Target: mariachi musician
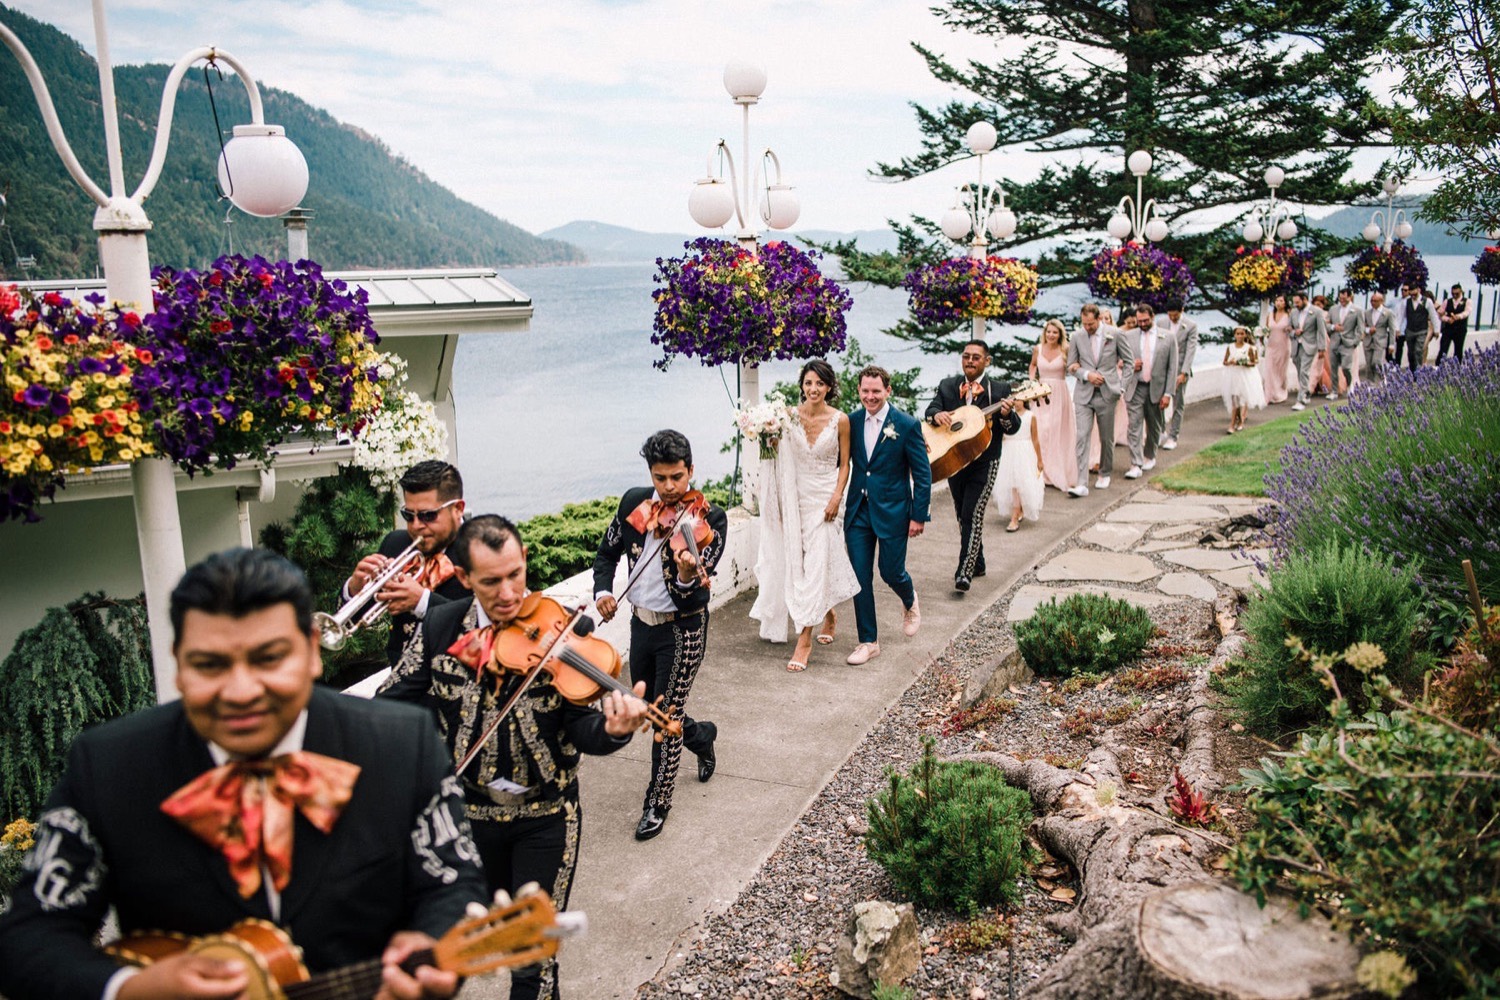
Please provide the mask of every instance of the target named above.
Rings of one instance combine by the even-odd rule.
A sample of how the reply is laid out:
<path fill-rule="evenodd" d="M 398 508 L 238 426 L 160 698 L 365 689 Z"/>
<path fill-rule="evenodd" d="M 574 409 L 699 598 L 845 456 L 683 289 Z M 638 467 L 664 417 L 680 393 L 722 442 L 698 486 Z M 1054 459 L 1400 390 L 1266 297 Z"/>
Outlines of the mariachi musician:
<path fill-rule="evenodd" d="M 631 681 L 644 681 L 647 700 L 661 698 L 669 711 L 681 714 L 682 736 L 669 735 L 653 744 L 651 774 L 635 839 L 647 840 L 659 835 L 669 812 L 682 746 L 698 756 L 698 781 L 709 781 L 716 767 L 716 724 L 686 716 L 686 700 L 705 656 L 708 633 L 709 580 L 724 550 L 727 520 L 723 511 L 690 486 L 693 475 L 692 447 L 685 436 L 674 430 L 662 430 L 650 436 L 641 449 L 654 486 L 627 490 L 601 543 L 593 566 L 596 607 L 606 622 L 614 616 L 618 605 L 611 593 L 619 559 L 627 556 L 634 580 L 626 594 L 632 606 L 630 665 Z M 678 520 L 684 516 L 692 516 L 696 541 L 686 545 Z M 637 572 L 637 563 L 645 554 L 657 564 Z"/>
<path fill-rule="evenodd" d="M 1003 435 L 1015 434 L 1019 430 L 1020 420 L 1008 401 L 1011 391 L 1010 383 L 985 377 L 991 358 L 987 344 L 976 338 L 965 344 L 960 355 L 962 373 L 943 379 L 925 414 L 932 426 L 945 428 L 953 423 L 953 411 L 964 405 L 973 405 L 982 409 L 999 404 L 997 414 L 991 418 L 991 439 L 987 448 L 973 461 L 948 477 L 949 488 L 960 527 L 960 549 L 954 584 L 956 591 L 968 591 L 973 579 L 987 574 L 982 541 L 984 515 L 994 483 Z"/>
<path fill-rule="evenodd" d="M 428 705 L 434 712 L 464 788 L 467 816 L 491 892 L 501 889 L 513 894 L 528 881 L 540 884 L 560 907 L 566 906 L 578 860 L 581 814 L 577 775 L 581 753 L 610 754 L 629 742 L 647 707 L 638 699 L 612 690 L 596 709 L 566 702 L 548 678 L 507 672 L 496 663 L 495 645 L 510 638 L 527 600 L 526 549 L 515 526 L 504 517 L 483 514 L 464 523 L 450 548 L 458 576 L 472 591 L 473 596 L 444 604 L 430 611 L 377 696 Z M 556 961 L 514 970 L 510 996 L 516 1000 L 558 996 Z"/>
<path fill-rule="evenodd" d="M 447 462 L 431 460 L 413 465 L 399 481 L 404 501 L 399 512 L 408 527 L 389 532 L 375 552 L 360 561 L 345 584 L 342 599 L 347 603 L 389 564 L 414 546 L 417 558 L 410 570 L 388 580 L 373 600 L 387 603 L 392 620 L 386 658 L 393 668 L 401 656 L 401 651 L 429 610 L 446 602 L 469 597 L 469 591 L 457 577 L 447 551 L 464 519 L 463 483 L 457 468 Z"/>
<path fill-rule="evenodd" d="M 80 1000 L 243 996 L 251 979 L 246 965 L 183 951 L 138 970 L 126 968 L 94 947 L 95 936 L 111 907 L 123 932 L 167 931 L 194 936 L 219 934 L 249 917 L 269 921 L 287 931 L 313 974 L 383 957 L 393 963 L 464 918 L 467 903 L 486 898 L 456 781 L 429 715 L 404 706 L 344 697 L 314 686 L 322 665 L 309 589 L 301 570 L 266 550 L 238 549 L 212 556 L 187 570 L 170 599 L 178 700 L 88 729 L 73 743 L 64 775 L 48 799 L 19 882 L 0 919 L 0 993 L 12 998 L 76 998 Z M 451 996 L 458 986 L 455 974 L 424 967 L 412 978 L 389 964 L 380 996 Z"/>

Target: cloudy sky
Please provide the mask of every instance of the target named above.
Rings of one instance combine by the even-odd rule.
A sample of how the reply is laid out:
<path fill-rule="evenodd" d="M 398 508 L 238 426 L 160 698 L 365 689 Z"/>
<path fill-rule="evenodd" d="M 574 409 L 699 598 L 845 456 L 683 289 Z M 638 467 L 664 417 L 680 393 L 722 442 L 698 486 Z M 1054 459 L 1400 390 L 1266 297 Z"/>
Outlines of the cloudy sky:
<path fill-rule="evenodd" d="M 751 142 L 775 150 L 804 207 L 798 228 L 882 228 L 886 219 L 918 212 L 935 216 L 950 204 L 953 186 L 974 177 L 974 165 L 956 165 L 937 177 L 899 185 L 871 181 L 871 166 L 917 150 L 917 132 L 909 102 L 939 103 L 956 95 L 929 75 L 910 42 L 920 41 L 957 58 L 992 54 L 990 46 L 945 30 L 919 0 L 835 0 L 721 3 L 702 0 L 560 0 L 521 2 L 446 0 L 110 0 L 110 46 L 116 63 L 171 62 L 194 46 L 214 44 L 238 56 L 264 84 L 284 89 L 379 137 L 403 157 L 463 197 L 534 232 L 577 219 L 593 219 L 650 231 L 690 231 L 685 198 L 717 138 L 729 138 L 738 156 L 741 117 L 722 86 L 723 67 L 732 59 L 755 61 L 767 70 L 769 85 L 751 115 Z M 8 0 L 15 7 L 58 26 L 96 52 L 88 0 Z"/>

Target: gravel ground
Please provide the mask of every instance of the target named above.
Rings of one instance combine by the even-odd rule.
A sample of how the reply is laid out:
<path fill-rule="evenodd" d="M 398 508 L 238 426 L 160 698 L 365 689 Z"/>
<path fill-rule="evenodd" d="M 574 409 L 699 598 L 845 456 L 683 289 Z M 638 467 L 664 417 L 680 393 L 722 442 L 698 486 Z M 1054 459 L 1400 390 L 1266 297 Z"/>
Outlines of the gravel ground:
<path fill-rule="evenodd" d="M 909 769 L 921 756 L 923 739 L 934 738 L 940 755 L 996 749 L 1069 767 L 1081 761 L 1096 740 L 1081 724 L 1092 715 L 1114 709 L 1122 740 L 1130 749 L 1119 760 L 1128 787 L 1118 790 L 1122 799 L 1139 798 L 1169 779 L 1182 748 L 1174 744 L 1192 680 L 1203 672 L 1219 638 L 1210 607 L 1188 599 L 1151 611 L 1158 632 L 1135 667 L 1179 669 L 1180 679 L 1165 678 L 1165 686 L 1132 689 L 1116 677 L 1091 688 L 1040 680 L 1011 688 L 1015 709 L 971 729 L 954 726 L 967 673 L 1014 642 L 1004 614 L 1015 589 L 1037 580 L 1029 573 L 949 645 L 873 728 L 731 907 L 706 919 L 698 937 L 677 949 L 681 956 L 638 991 L 637 997 L 779 998 L 844 996 L 827 982 L 835 945 L 857 901 L 897 898 L 893 884 L 864 851 L 865 803 L 884 787 L 886 768 Z M 978 1000 L 1020 996 L 1070 944 L 1042 924 L 1042 917 L 1073 905 L 1065 899 L 1078 885 L 1066 865 L 1044 856 L 1022 880 L 1021 902 L 989 919 L 1009 918 L 1010 942 L 974 952 L 953 939 L 965 922 L 955 913 L 917 909 L 926 947 L 920 971 L 905 984 L 915 997 Z M 1253 741 L 1234 733 L 1217 765 L 1226 781 L 1238 780 L 1237 770 L 1265 751 Z M 1227 821 L 1234 823 L 1238 801 L 1223 798 Z M 1099 720 L 1090 725 L 1096 732 L 1110 724 Z"/>

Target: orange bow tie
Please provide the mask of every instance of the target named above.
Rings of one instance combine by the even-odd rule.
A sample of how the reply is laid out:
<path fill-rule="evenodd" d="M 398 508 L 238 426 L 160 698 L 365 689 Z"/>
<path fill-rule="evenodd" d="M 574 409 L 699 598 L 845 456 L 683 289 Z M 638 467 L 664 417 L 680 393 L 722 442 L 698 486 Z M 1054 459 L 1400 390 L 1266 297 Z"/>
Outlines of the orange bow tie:
<path fill-rule="evenodd" d="M 426 589 L 433 590 L 454 575 L 454 566 L 448 555 L 440 553 L 423 561 L 421 568 L 417 576 L 418 583 Z"/>
<path fill-rule="evenodd" d="M 491 662 L 496 628 L 492 625 L 476 628 L 462 635 L 448 648 L 447 653 L 475 671 L 477 679 Z"/>
<path fill-rule="evenodd" d="M 964 391 L 968 398 L 971 400 L 985 393 L 985 389 L 982 383 L 978 382 L 965 382 Z"/>
<path fill-rule="evenodd" d="M 224 855 L 241 896 L 249 899 L 261 886 L 263 863 L 278 891 L 284 890 L 290 879 L 293 841 L 293 808 L 298 809 L 318 830 L 329 834 L 350 797 L 361 767 L 323 755 L 302 750 L 266 760 L 233 762 L 211 769 L 172 794 L 159 808 Z"/>

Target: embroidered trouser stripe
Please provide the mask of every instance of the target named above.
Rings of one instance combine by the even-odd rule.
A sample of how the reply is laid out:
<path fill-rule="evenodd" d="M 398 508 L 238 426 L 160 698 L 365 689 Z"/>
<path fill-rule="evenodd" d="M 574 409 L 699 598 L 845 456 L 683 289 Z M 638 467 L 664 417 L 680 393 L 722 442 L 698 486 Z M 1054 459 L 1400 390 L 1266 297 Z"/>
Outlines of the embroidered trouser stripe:
<path fill-rule="evenodd" d="M 960 548 L 958 568 L 954 576 L 971 580 L 978 569 L 984 568 L 982 535 L 984 515 L 993 490 L 998 465 L 997 461 L 976 461 L 949 478 L 949 486 L 960 528 Z"/>
<path fill-rule="evenodd" d="M 630 661 L 632 682 L 645 681 L 647 702 L 664 695 L 664 705 L 670 710 L 682 707 L 683 737 L 667 736 L 659 742 L 653 741 L 651 775 L 644 803 L 645 807 L 670 808 L 675 781 L 683 746 L 695 752 L 706 750 L 717 732 L 712 723 L 696 721 L 686 715 L 685 705 L 706 651 L 708 616 L 706 612 L 651 627 L 636 618 L 632 619 Z"/>

